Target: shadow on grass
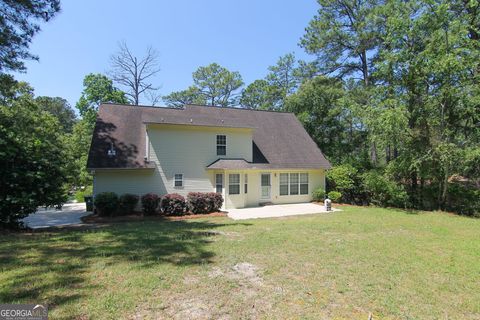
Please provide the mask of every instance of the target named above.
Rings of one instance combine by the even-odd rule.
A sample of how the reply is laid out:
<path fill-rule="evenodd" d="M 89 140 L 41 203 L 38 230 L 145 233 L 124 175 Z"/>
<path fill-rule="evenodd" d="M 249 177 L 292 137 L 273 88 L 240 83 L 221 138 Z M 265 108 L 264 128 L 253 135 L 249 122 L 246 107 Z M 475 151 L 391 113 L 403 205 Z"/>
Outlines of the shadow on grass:
<path fill-rule="evenodd" d="M 207 246 L 219 233 L 214 230 L 226 224 L 197 221 L 193 222 L 183 221 L 168 222 L 162 221 L 146 221 L 110 225 L 104 228 L 81 230 L 73 230 L 63 229 L 56 231 L 37 232 L 28 234 L 11 234 L 7 236 L 0 236 L 0 301 L 4 303 L 47 303 L 52 308 L 81 299 L 93 289 L 102 285 L 86 282 L 88 269 L 91 264 L 98 263 L 109 265 L 126 262 L 134 264 L 139 268 L 146 268 L 160 264 L 171 264 L 181 266 L 211 263 L 215 255 Z"/>

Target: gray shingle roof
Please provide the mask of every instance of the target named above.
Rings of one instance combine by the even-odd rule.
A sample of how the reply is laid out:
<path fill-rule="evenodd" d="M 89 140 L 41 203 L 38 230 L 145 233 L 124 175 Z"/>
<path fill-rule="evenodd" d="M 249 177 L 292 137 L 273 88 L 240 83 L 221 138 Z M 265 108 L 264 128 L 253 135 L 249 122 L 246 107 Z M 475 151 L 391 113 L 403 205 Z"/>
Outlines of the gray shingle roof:
<path fill-rule="evenodd" d="M 214 162 L 215 167 L 234 168 L 241 166 L 252 168 L 320 168 L 329 169 L 330 165 L 316 144 L 307 133 L 294 114 L 281 112 L 261 111 L 243 109 L 190 105 L 180 108 L 145 107 L 109 104 L 104 104 L 100 106 L 89 155 L 87 167 L 92 169 L 99 168 L 150 168 L 153 164 L 145 162 L 145 123 L 156 123 L 246 128 L 253 128 L 253 162 L 249 163 L 244 160 L 233 159 L 229 160 L 224 159 Z M 116 151 L 116 157 L 108 157 L 107 150 L 113 145 Z"/>

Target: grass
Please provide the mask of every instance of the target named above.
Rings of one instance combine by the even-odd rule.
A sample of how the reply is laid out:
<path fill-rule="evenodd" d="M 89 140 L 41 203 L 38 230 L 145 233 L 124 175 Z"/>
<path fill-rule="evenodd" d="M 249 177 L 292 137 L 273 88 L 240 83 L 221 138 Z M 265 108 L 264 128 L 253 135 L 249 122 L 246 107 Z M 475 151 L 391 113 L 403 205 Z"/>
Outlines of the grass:
<path fill-rule="evenodd" d="M 404 211 L 376 208 L 344 207 L 342 212 L 275 219 L 250 220 L 237 222 L 224 218 L 214 218 L 171 222 L 159 221 L 123 223 L 89 230 L 42 232 L 30 234 L 0 235 L 0 303 L 49 303 L 50 319 L 215 318 L 244 318 L 367 319 L 370 312 L 375 319 L 480 319 L 480 220 L 439 213 L 408 213 Z"/>

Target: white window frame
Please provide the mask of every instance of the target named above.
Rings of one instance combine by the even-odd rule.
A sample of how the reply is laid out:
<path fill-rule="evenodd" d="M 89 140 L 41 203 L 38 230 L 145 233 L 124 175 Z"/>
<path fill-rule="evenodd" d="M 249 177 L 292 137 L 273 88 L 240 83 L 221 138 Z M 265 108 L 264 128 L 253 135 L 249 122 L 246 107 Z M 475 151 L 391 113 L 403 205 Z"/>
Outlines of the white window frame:
<path fill-rule="evenodd" d="M 304 172 L 299 174 L 299 195 L 308 195 L 309 193 L 309 174 L 308 172 Z M 302 185 L 306 185 L 307 189 L 306 188 L 306 193 L 302 193 Z M 302 182 L 302 176 L 306 177 L 306 181 Z"/>
<path fill-rule="evenodd" d="M 229 174 L 228 190 L 228 194 L 231 195 L 240 195 L 241 193 L 241 183 L 240 179 L 241 175 L 238 173 L 231 173 L 233 174 Z M 234 193 L 232 193 L 231 187 L 233 186 L 238 186 L 238 192 Z M 238 176 L 238 182 L 234 183 L 232 183 L 232 176 Z"/>
<path fill-rule="evenodd" d="M 218 134 L 220 135 L 216 135 L 216 155 L 219 156 L 226 156 L 227 152 L 227 136 L 222 134 Z M 223 154 L 219 154 L 219 147 L 224 147 L 225 153 Z M 225 141 L 222 145 L 222 143 L 219 143 L 219 137 L 224 137 Z"/>
<path fill-rule="evenodd" d="M 308 195 L 309 193 L 309 173 L 307 172 L 291 172 L 287 173 L 280 173 L 279 178 L 279 195 L 282 196 L 297 196 Z M 287 194 L 282 194 L 281 190 L 282 186 L 287 186 Z M 292 175 L 297 175 L 298 179 L 296 183 L 292 183 Z M 286 183 L 281 184 L 282 180 L 282 175 L 286 175 L 287 177 Z M 297 192 L 298 193 L 292 194 L 292 186 L 296 186 Z M 306 193 L 302 192 L 302 185 L 307 187 L 306 189 Z"/>
<path fill-rule="evenodd" d="M 223 193 L 224 181 L 224 174 L 222 173 L 219 173 L 215 174 L 215 189 L 216 193 L 220 193 L 221 194 Z M 221 179 L 220 184 L 217 179 L 218 175 L 219 177 L 220 175 Z M 219 186 L 220 188 L 220 192 L 218 191 Z"/>
<path fill-rule="evenodd" d="M 290 187 L 289 182 L 290 182 L 289 177 L 289 173 L 280 173 L 279 176 L 279 195 L 282 196 L 288 196 L 290 191 Z M 282 194 L 281 189 L 282 184 L 284 187 L 285 185 L 287 186 L 287 192 L 286 194 Z M 286 175 L 287 179 L 286 180 L 286 185 L 285 182 L 284 184 L 280 183 L 282 182 L 281 176 L 283 175 Z"/>
<path fill-rule="evenodd" d="M 244 194 L 247 194 L 248 192 L 248 174 L 244 174 Z"/>
<path fill-rule="evenodd" d="M 291 195 L 299 195 L 299 179 L 300 181 L 299 173 L 289 173 L 289 181 L 290 185 L 289 190 L 290 188 L 289 193 Z M 296 183 L 292 182 L 292 176 L 296 176 Z M 296 193 L 292 193 L 292 189 L 296 189 Z M 293 187 L 295 188 L 292 188 Z"/>
<path fill-rule="evenodd" d="M 174 188 L 183 188 L 184 186 L 184 174 L 182 173 L 175 173 L 173 179 L 173 184 Z M 178 181 L 182 182 L 181 183 L 181 185 L 179 186 L 175 183 Z M 181 179 L 179 180 L 177 180 L 177 176 L 181 176 Z"/>

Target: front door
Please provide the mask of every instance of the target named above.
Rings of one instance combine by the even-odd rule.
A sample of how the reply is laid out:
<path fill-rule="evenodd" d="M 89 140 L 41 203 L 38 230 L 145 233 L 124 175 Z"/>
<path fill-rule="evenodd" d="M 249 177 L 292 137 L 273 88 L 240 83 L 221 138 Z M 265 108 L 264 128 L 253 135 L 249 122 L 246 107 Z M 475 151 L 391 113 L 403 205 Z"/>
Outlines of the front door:
<path fill-rule="evenodd" d="M 271 177 L 270 173 L 262 173 L 261 176 L 261 199 L 264 200 L 270 200 L 271 196 Z"/>

